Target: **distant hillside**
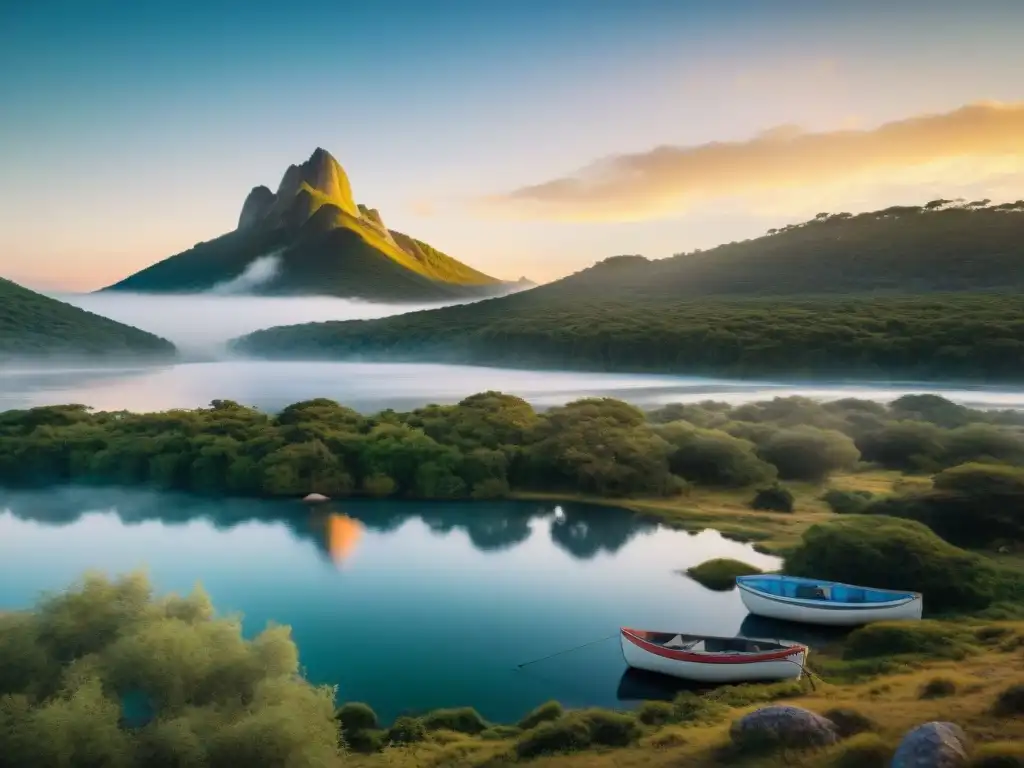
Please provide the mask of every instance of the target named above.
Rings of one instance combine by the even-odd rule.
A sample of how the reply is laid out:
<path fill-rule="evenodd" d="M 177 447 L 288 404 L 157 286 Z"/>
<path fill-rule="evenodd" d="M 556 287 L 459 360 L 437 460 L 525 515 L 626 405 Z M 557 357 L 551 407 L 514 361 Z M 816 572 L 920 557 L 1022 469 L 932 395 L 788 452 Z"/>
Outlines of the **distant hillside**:
<path fill-rule="evenodd" d="M 614 257 L 557 282 L 510 296 L 470 304 L 370 320 L 299 325 L 262 330 L 234 342 L 236 350 L 266 357 L 424 360 L 536 367 L 737 375 L 894 376 L 973 379 L 1024 379 L 1024 212 L 1024 204 L 954 206 L 939 200 L 930 207 L 892 209 L 858 216 L 822 214 L 812 221 L 752 240 L 657 261 L 636 257 Z"/>
<path fill-rule="evenodd" d="M 246 198 L 235 230 L 159 262 L 103 290 L 168 293 L 209 291 L 235 281 L 233 288 L 239 292 L 267 295 L 321 295 L 378 300 L 421 302 L 500 295 L 520 286 L 503 282 L 470 267 L 416 239 L 387 229 L 377 211 L 355 203 L 346 173 L 329 153 L 319 147 L 305 163 L 287 168 L 276 193 L 264 186 L 255 187 Z"/>
<path fill-rule="evenodd" d="M 164 339 L 130 326 L 122 324 L 37 293 L 0 277 L 0 359 L 57 355 L 72 357 L 106 356 L 113 357 L 152 356 L 172 356 L 176 351 L 174 345 Z"/>
<path fill-rule="evenodd" d="M 756 296 L 887 291 L 910 293 L 1024 288 L 1024 200 L 992 207 L 985 200 L 965 205 L 939 199 L 922 207 L 898 207 L 857 215 L 823 213 L 804 223 L 770 231 L 764 236 L 653 261 L 640 256 L 615 256 L 540 289 L 546 298 L 672 298 L 717 295 Z"/>

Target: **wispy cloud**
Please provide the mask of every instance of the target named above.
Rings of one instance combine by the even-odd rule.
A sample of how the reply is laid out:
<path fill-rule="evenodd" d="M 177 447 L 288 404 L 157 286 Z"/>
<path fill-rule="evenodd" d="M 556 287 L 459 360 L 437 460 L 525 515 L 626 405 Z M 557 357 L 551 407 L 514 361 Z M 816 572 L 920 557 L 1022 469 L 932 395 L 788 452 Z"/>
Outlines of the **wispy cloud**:
<path fill-rule="evenodd" d="M 976 182 L 989 176 L 1003 178 L 1024 169 L 1024 103 L 980 102 L 947 113 L 914 116 L 869 129 L 808 133 L 795 126 L 781 126 L 764 132 L 747 141 L 710 143 L 693 146 L 663 146 L 639 153 L 617 155 L 597 161 L 573 174 L 481 200 L 485 210 L 519 218 L 623 221 L 662 217 L 717 199 L 735 197 L 763 198 L 782 192 L 790 194 L 811 189 L 851 184 L 868 185 L 921 183 L 933 170 L 938 177 L 947 177 L 950 164 L 974 176 L 960 182 Z M 974 157 L 985 162 L 963 162 Z"/>

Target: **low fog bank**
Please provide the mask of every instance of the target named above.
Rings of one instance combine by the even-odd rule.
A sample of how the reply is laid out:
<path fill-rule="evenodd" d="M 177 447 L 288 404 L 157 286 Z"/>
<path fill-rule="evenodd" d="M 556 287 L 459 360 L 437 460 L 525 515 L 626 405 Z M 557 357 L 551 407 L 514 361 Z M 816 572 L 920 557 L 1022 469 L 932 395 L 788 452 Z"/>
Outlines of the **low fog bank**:
<path fill-rule="evenodd" d="M 275 256 L 269 255 L 253 262 L 241 276 L 219 285 L 208 293 L 185 295 L 137 294 L 118 292 L 83 294 L 49 293 L 52 297 L 97 314 L 160 336 L 174 343 L 184 357 L 192 359 L 214 359 L 226 357 L 226 341 L 250 332 L 275 326 L 340 320 L 369 319 L 466 302 L 456 301 L 432 304 L 387 304 L 329 297 L 271 297 L 244 295 L 238 293 L 267 278 L 276 267 Z"/>

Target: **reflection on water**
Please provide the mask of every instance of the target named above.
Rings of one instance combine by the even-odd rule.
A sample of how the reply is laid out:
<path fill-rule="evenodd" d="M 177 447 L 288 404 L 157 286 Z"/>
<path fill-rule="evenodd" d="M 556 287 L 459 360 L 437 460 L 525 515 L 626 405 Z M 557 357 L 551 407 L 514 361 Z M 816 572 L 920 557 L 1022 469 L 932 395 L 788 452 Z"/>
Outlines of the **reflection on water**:
<path fill-rule="evenodd" d="M 323 547 L 332 562 L 339 567 L 352 555 L 358 545 L 364 526 L 358 521 L 346 515 L 333 513 L 313 512 L 310 516 L 310 526 L 318 536 L 318 541 L 323 542 Z"/>
<path fill-rule="evenodd" d="M 549 407 L 587 396 L 612 396 L 650 407 L 672 402 L 695 402 L 711 399 L 735 404 L 796 394 L 825 400 L 854 397 L 888 402 L 906 393 L 935 392 L 961 404 L 982 408 L 1024 408 L 1024 390 L 1012 387 L 944 387 L 933 384 L 893 384 L 747 381 L 680 376 L 517 370 L 453 365 L 339 362 L 282 362 L 235 360 L 140 368 L 83 369 L 0 367 L 0 410 L 53 404 L 82 403 L 99 409 L 140 411 L 203 407 L 215 399 L 229 399 L 272 411 L 304 399 L 327 397 L 366 413 L 390 408 L 410 409 L 432 403 L 453 403 L 478 392 L 497 390 L 521 396 L 537 407 Z"/>
<path fill-rule="evenodd" d="M 338 685 L 340 699 L 368 701 L 386 721 L 402 712 L 461 705 L 475 706 L 489 719 L 507 722 L 554 697 L 571 706 L 620 706 L 619 686 L 625 668 L 617 638 L 619 626 L 669 628 L 728 637 L 738 632 L 746 614 L 737 593 L 714 593 L 674 573 L 711 557 L 734 557 L 764 568 L 776 568 L 779 561 L 712 532 L 689 533 L 667 529 L 614 508 L 532 502 L 400 502 L 380 500 L 342 500 L 311 507 L 298 502 L 207 498 L 139 490 L 63 488 L 48 491 L 0 492 L 0 610 L 29 607 L 42 590 L 59 590 L 91 568 L 117 574 L 144 566 L 159 591 L 188 591 L 199 580 L 221 612 L 242 614 L 245 633 L 254 634 L 271 621 L 291 625 L 307 675 L 315 682 Z M 588 643 L 587 647 L 548 659 L 551 655 Z M 546 658 L 518 672 L 518 664 Z"/>

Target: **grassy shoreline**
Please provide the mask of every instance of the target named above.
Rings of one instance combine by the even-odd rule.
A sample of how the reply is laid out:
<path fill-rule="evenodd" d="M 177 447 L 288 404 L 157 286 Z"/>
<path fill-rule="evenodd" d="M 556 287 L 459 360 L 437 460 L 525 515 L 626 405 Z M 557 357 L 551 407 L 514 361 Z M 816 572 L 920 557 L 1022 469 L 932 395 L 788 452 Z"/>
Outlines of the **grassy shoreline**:
<path fill-rule="evenodd" d="M 752 510 L 748 504 L 754 493 L 751 489 L 714 489 L 694 487 L 678 497 L 644 497 L 613 498 L 567 493 L 516 492 L 510 498 L 524 500 L 573 502 L 626 509 L 644 517 L 681 530 L 696 531 L 712 528 L 731 540 L 753 543 L 758 551 L 767 554 L 780 555 L 799 541 L 804 532 L 812 525 L 835 519 L 836 515 L 820 497 L 829 489 L 869 491 L 881 495 L 930 486 L 931 479 L 926 476 L 906 476 L 897 471 L 871 470 L 862 472 L 837 473 L 823 483 L 787 483 L 787 487 L 797 499 L 792 513 Z"/>

